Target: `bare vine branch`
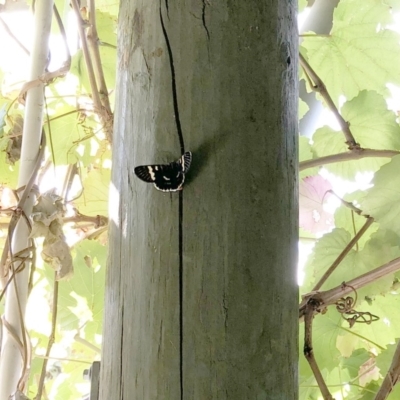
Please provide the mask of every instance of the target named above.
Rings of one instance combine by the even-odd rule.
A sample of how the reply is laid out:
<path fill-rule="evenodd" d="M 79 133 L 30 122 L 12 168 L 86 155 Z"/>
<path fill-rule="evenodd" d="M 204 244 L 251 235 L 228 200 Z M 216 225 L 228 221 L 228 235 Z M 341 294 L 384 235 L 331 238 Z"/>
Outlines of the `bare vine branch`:
<path fill-rule="evenodd" d="M 390 158 L 400 154 L 400 152 L 395 150 L 383 150 L 373 149 L 355 148 L 350 151 L 326 156 L 308 160 L 303 161 L 299 163 L 299 169 L 300 171 L 315 167 L 346 161 L 358 160 L 363 158 L 374 157 L 379 157 Z"/>
<path fill-rule="evenodd" d="M 305 307 L 304 322 L 305 320 L 305 332 L 304 347 L 303 351 L 312 371 L 323 396 L 324 400 L 335 400 L 330 393 L 315 359 L 312 344 L 312 325 L 314 314 L 319 307 L 319 304 L 310 298 Z"/>
<path fill-rule="evenodd" d="M 92 93 L 92 97 L 95 111 L 101 119 L 107 138 L 111 144 L 112 140 L 112 115 L 108 98 L 103 104 L 99 93 L 98 82 L 96 82 L 96 76 L 94 71 L 92 59 L 89 51 L 88 42 L 85 32 L 86 23 L 82 18 L 77 0 L 72 0 L 71 3 L 76 16 L 79 36 L 81 40 L 82 48 L 88 74 L 89 81 Z M 99 85 L 103 91 L 104 87 L 102 83 L 102 79 L 104 80 L 103 74 L 101 73 L 101 77 Z"/>
<path fill-rule="evenodd" d="M 312 292 L 303 296 L 303 299 L 299 307 L 299 317 L 302 321 L 305 315 L 307 303 L 311 297 L 316 300 L 321 305 L 322 309 L 337 302 L 340 298 L 344 297 L 352 292 L 361 288 L 387 275 L 392 274 L 400 269 L 400 257 L 399 257 L 377 268 L 347 282 L 329 290 L 320 292 Z"/>
<path fill-rule="evenodd" d="M 350 129 L 348 124 L 341 115 L 329 94 L 324 83 L 310 65 L 304 57 L 299 52 L 300 63 L 303 69 L 307 76 L 313 90 L 321 94 L 330 110 L 335 116 L 338 122 L 345 137 L 347 146 L 350 150 L 355 149 L 359 149 L 360 145 L 356 141 Z"/>

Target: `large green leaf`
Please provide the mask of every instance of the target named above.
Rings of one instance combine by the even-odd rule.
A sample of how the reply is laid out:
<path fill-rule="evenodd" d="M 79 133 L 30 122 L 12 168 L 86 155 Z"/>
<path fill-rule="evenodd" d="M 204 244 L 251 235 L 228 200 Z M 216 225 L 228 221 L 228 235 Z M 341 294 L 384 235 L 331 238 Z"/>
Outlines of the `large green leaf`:
<path fill-rule="evenodd" d="M 374 187 L 369 190 L 365 198 L 361 203 L 361 207 L 366 215 L 368 214 L 375 218 L 382 228 L 393 230 L 398 235 L 400 235 L 400 173 L 400 155 L 392 158 L 390 162 L 381 167 L 381 169 L 376 173 L 373 181 Z"/>
<path fill-rule="evenodd" d="M 391 260 L 400 256 L 400 250 L 398 246 L 399 241 L 399 237 L 390 231 L 379 230 L 378 232 L 372 234 L 362 249 L 355 246 L 348 253 L 344 259 L 336 268 L 326 281 L 322 288 L 326 289 L 340 285 L 374 269 Z M 325 235 L 319 240 L 314 248 L 313 253 L 310 257 L 306 266 L 306 276 L 305 283 L 301 289 L 303 293 L 310 291 L 318 280 L 319 280 L 332 264 L 354 236 L 342 228 L 337 228 Z M 359 299 L 369 296 L 388 293 L 393 283 L 394 274 L 390 274 L 380 279 L 357 291 Z"/>
<path fill-rule="evenodd" d="M 106 248 L 96 241 L 86 241 L 79 244 L 73 249 L 74 275 L 69 281 L 59 281 L 58 316 L 58 321 L 61 331 L 71 331 L 79 329 L 81 333 L 86 335 L 85 340 L 94 341 L 94 336 L 101 333 L 102 314 L 104 291 L 104 280 L 106 257 Z M 46 266 L 45 274 L 51 283 L 53 281 L 54 275 L 50 268 Z M 87 262 L 90 258 L 91 262 Z"/>
<path fill-rule="evenodd" d="M 393 21 L 393 17 L 389 6 L 380 1 L 350 0 L 341 0 L 335 10 L 333 26 L 331 33 L 328 37 L 305 37 L 302 45 L 306 49 L 309 62 L 324 82 L 336 105 L 341 94 L 351 99 L 364 89 L 375 90 L 383 94 L 387 94 L 386 83 L 400 84 L 400 69 L 391 67 L 395 65 L 400 65 L 400 50 L 398 33 L 384 28 Z"/>
<path fill-rule="evenodd" d="M 350 241 L 351 239 L 351 235 L 343 229 L 336 229 L 331 232 L 324 235 L 315 245 L 312 255 L 310 256 L 305 268 L 306 274 L 305 284 L 302 288 L 303 293 L 310 291 L 314 285 L 319 280 Z M 322 288 L 324 289 L 341 284 L 341 282 L 351 279 L 354 271 L 354 265 L 355 251 L 351 249 L 347 256 L 336 269 L 330 277 L 325 283 Z"/>
<path fill-rule="evenodd" d="M 92 315 L 91 320 L 86 323 L 84 328 L 86 339 L 93 342 L 95 341 L 95 335 L 102 335 L 102 326 L 104 297 L 105 267 L 106 263 L 107 251 L 106 247 L 101 245 L 98 241 L 91 240 L 76 246 L 76 256 L 74 260 L 75 269 L 75 273 L 79 278 L 80 285 L 75 285 L 74 290 L 78 295 L 86 298 L 87 305 Z M 88 260 L 90 260 L 91 266 L 88 266 Z"/>
<path fill-rule="evenodd" d="M 396 122 L 396 115 L 387 109 L 386 103 L 382 96 L 374 92 L 363 91 L 356 98 L 344 104 L 342 111 L 344 117 L 348 122 L 356 140 L 364 148 L 369 148 L 383 150 L 400 150 L 400 128 Z M 335 131 L 329 127 L 325 126 L 316 131 L 313 137 L 314 144 L 312 148 L 315 154 L 314 158 L 347 152 L 348 150 L 343 133 Z M 328 164 L 324 167 L 331 172 L 345 179 L 354 180 L 357 172 L 372 171 L 376 171 L 384 164 L 389 162 L 391 158 L 372 157 L 374 158 L 365 158 L 358 160 L 341 162 L 333 164 Z"/>
<path fill-rule="evenodd" d="M 346 206 L 342 205 L 336 210 L 335 215 L 335 226 L 338 228 L 343 228 L 353 236 L 355 236 L 365 224 L 367 220 L 364 216 L 361 216 L 355 213 Z M 356 249 L 361 250 L 374 232 L 376 232 L 379 227 L 377 223 L 373 223 L 368 229 L 362 236 L 357 243 Z"/>
<path fill-rule="evenodd" d="M 87 172 L 82 172 L 82 184 L 84 189 L 82 195 L 74 201 L 74 205 L 78 208 L 79 212 L 86 215 L 97 215 L 108 216 L 108 193 L 110 178 L 110 169 L 106 168 L 96 169 L 91 169 Z"/>
<path fill-rule="evenodd" d="M 344 104 L 341 110 L 342 115 L 345 120 L 349 122 L 351 130 L 357 142 L 361 144 L 361 147 L 366 148 L 400 150 L 400 128 L 396 120 L 397 116 L 394 112 L 387 109 L 387 104 L 384 98 L 379 94 L 373 91 L 369 91 L 363 90 L 358 96 Z"/>
<path fill-rule="evenodd" d="M 56 165 L 64 165 L 74 163 L 79 159 L 79 154 L 77 154 L 77 149 L 79 142 L 85 135 L 78 120 L 78 114 L 75 107 L 67 106 L 57 108 L 57 114 L 51 119 L 51 132 L 47 131 L 49 127 L 45 126 L 47 133 L 48 141 L 47 141 Z"/>

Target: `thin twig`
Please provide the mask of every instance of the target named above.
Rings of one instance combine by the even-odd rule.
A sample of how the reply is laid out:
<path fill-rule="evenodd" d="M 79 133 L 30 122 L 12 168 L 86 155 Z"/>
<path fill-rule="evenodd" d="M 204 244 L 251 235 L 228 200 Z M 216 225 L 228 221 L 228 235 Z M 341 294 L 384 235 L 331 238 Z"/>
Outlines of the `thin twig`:
<path fill-rule="evenodd" d="M 22 50 L 29 56 L 30 54 L 29 50 L 25 47 L 13 33 L 5 22 L 0 15 L 0 23 L 3 27 L 4 31 L 11 37 Z"/>
<path fill-rule="evenodd" d="M 324 274 L 313 288 L 312 291 L 318 291 L 321 287 L 350 251 L 362 236 L 367 230 L 374 221 L 373 217 L 368 217 L 367 220 L 361 229 L 347 245 Z"/>
<path fill-rule="evenodd" d="M 83 338 L 77 333 L 76 335 L 75 333 L 74 340 L 77 342 L 82 344 L 95 352 L 99 354 L 101 354 L 101 349 Z"/>
<path fill-rule="evenodd" d="M 104 216 L 99 215 L 93 216 L 89 216 L 78 213 L 75 216 L 63 218 L 63 223 L 70 223 L 72 222 L 77 223 L 84 222 L 88 222 L 96 228 L 107 226 L 108 222 L 108 218 Z"/>
<path fill-rule="evenodd" d="M 104 77 L 104 73 L 99 50 L 99 39 L 96 26 L 95 5 L 94 0 L 89 0 L 89 26 L 87 34 L 87 38 L 89 46 L 89 49 L 93 58 L 94 71 L 98 86 L 101 101 L 103 106 L 102 113 L 104 113 L 103 122 L 108 120 L 104 127 L 109 142 L 112 143 L 113 115 L 111 109 L 106 82 Z"/>
<path fill-rule="evenodd" d="M 339 196 L 332 190 L 328 190 L 327 193 L 329 193 L 336 197 L 342 204 L 343 205 L 348 208 L 355 213 L 359 215 L 362 215 L 362 210 L 358 208 L 351 202 L 346 201 Z M 363 215 L 367 218 L 368 216 Z"/>
<path fill-rule="evenodd" d="M 342 131 L 345 137 L 347 146 L 351 150 L 360 148 L 360 145 L 356 142 L 354 137 L 350 130 L 349 125 L 344 119 L 339 112 L 337 108 L 329 94 L 324 83 L 302 55 L 301 52 L 299 55 L 300 59 L 300 63 L 306 74 L 313 82 L 312 89 L 317 92 L 321 94 L 325 101 L 328 107 L 335 116 L 339 123 Z"/>

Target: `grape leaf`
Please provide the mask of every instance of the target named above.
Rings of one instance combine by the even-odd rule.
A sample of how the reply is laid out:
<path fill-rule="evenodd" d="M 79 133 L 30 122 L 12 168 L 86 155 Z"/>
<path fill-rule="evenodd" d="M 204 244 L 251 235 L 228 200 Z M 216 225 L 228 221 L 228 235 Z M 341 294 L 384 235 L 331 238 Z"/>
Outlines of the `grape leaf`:
<path fill-rule="evenodd" d="M 308 138 L 304 136 L 300 136 L 299 139 L 299 162 L 303 161 L 313 159 L 313 152 L 312 152 L 310 143 Z M 300 178 L 301 178 L 312 175 L 316 175 L 318 173 L 318 169 L 319 168 L 315 167 L 313 168 L 309 168 L 300 172 Z"/>
<path fill-rule="evenodd" d="M 77 154 L 77 148 L 79 140 L 84 136 L 84 134 L 78 122 L 78 114 L 75 107 L 67 106 L 57 108 L 57 118 L 53 117 L 51 120 L 51 134 L 48 130 L 47 124 L 45 127 L 49 146 L 56 164 L 57 165 L 65 165 L 75 163 L 79 158 L 79 154 Z"/>
<path fill-rule="evenodd" d="M 349 122 L 351 130 L 356 140 L 363 148 L 386 149 L 400 150 L 400 128 L 396 120 L 397 116 L 394 112 L 387 109 L 387 104 L 384 98 L 376 92 L 363 90 L 354 99 L 345 103 L 341 110 L 342 116 Z"/>
<path fill-rule="evenodd" d="M 78 208 L 79 212 L 86 215 L 99 215 L 108 216 L 108 191 L 110 179 L 110 169 L 106 168 L 99 169 L 95 169 L 91 169 L 83 178 L 83 182 L 82 182 L 84 189 L 83 193 L 79 198 L 74 201 L 74 205 Z"/>
<path fill-rule="evenodd" d="M 385 100 L 375 92 L 362 91 L 356 98 L 344 104 L 342 109 L 343 115 L 347 120 L 356 139 L 363 148 L 370 148 L 384 150 L 400 150 L 400 128 L 396 122 L 396 115 L 392 112 L 388 110 Z M 316 157 L 321 157 L 334 154 L 343 153 L 348 151 L 343 134 L 335 131 L 331 128 L 326 126 L 317 130 L 313 136 L 314 144 L 312 148 Z M 345 179 L 354 180 L 356 173 L 361 171 L 376 171 L 384 164 L 389 162 L 390 158 L 373 157 L 356 160 L 341 162 L 333 164 L 328 164 L 324 167 L 331 172 Z"/>
<path fill-rule="evenodd" d="M 339 229 L 335 228 L 332 232 L 325 234 L 316 244 L 311 255 L 306 263 L 305 272 L 306 274 L 305 283 L 302 288 L 303 293 L 311 291 L 314 283 L 318 281 L 327 270 L 350 241 L 351 237 L 349 233 L 343 229 Z M 354 263 L 355 251 L 351 249 L 348 254 L 323 286 L 323 288 L 339 285 L 344 281 L 349 280 L 349 272 L 354 271 Z"/>
<path fill-rule="evenodd" d="M 313 331 L 313 349 L 316 360 L 321 370 L 324 369 L 331 371 L 336 367 L 340 359 L 340 353 L 337 348 L 336 343 L 337 337 L 341 330 L 342 318 L 335 308 L 330 307 L 325 314 L 316 316 L 313 321 L 312 327 Z M 304 338 L 304 331 L 305 327 L 302 323 L 299 335 L 299 341 L 301 349 L 299 354 L 303 354 Z"/>
<path fill-rule="evenodd" d="M 356 308 L 357 310 L 370 313 L 379 317 L 379 320 L 369 324 L 356 323 L 351 329 L 346 329 L 349 334 L 353 335 L 359 339 L 358 347 L 363 347 L 369 350 L 373 349 L 374 352 L 381 351 L 389 344 L 394 342 L 400 330 L 400 321 L 398 317 L 398 312 L 400 304 L 400 299 L 398 295 L 387 294 L 384 296 L 377 296 L 368 302 L 366 301 L 358 301 Z"/>
<path fill-rule="evenodd" d="M 358 377 L 359 373 L 360 366 L 369 360 L 371 356 L 370 355 L 365 349 L 359 348 L 352 353 L 351 356 L 342 360 L 342 367 L 348 370 L 349 374 L 352 379 Z"/>
<path fill-rule="evenodd" d="M 19 163 L 16 163 L 16 164 L 12 166 L 6 162 L 6 156 L 5 152 L 1 151 L 0 154 L 0 168 L 1 172 L 0 179 L 0 185 L 8 186 L 12 188 L 16 188 L 18 182 L 19 168 Z"/>
<path fill-rule="evenodd" d="M 354 212 L 348 207 L 342 205 L 336 209 L 335 214 L 335 224 L 336 228 L 343 228 L 353 236 L 363 227 L 367 220 L 364 215 L 359 215 Z M 370 238 L 372 234 L 378 230 L 379 224 L 374 222 L 368 229 L 361 237 L 357 243 L 357 249 L 362 250 L 365 244 Z M 366 192 L 360 190 L 355 192 L 348 194 L 344 196 L 344 200 L 356 205 L 359 205 L 360 201 L 366 196 Z"/>
<path fill-rule="evenodd" d="M 104 296 L 105 269 L 107 252 L 105 247 L 98 242 L 93 240 L 80 244 L 75 247 L 76 252 L 76 256 L 74 260 L 76 270 L 76 274 L 78 274 L 81 285 L 74 285 L 74 291 L 81 296 L 86 298 L 88 308 L 91 312 L 92 316 L 91 320 L 86 323 L 84 328 L 86 340 L 93 342 L 95 341 L 95 335 L 102 335 L 102 328 Z M 86 260 L 90 258 L 91 267 L 88 266 Z"/>
<path fill-rule="evenodd" d="M 331 230 L 333 226 L 333 214 L 324 209 L 324 203 L 331 194 L 327 192 L 332 189 L 330 182 L 319 175 L 309 177 L 305 178 L 300 181 L 299 190 L 300 215 L 299 222 L 299 226 L 313 233 L 321 233 Z"/>
<path fill-rule="evenodd" d="M 386 349 L 382 350 L 380 354 L 376 357 L 376 364 L 380 370 L 382 375 L 384 376 L 387 372 L 389 369 L 392 362 L 393 358 L 399 339 L 396 339 L 396 343 L 394 344 L 387 344 Z"/>
<path fill-rule="evenodd" d="M 373 181 L 374 187 L 369 190 L 366 196 L 361 203 L 361 207 L 365 214 L 372 215 L 382 228 L 393 230 L 397 235 L 400 235 L 400 223 L 399 225 L 400 211 L 400 155 L 399 155 L 392 158 L 390 162 L 381 167 L 379 171 L 376 173 Z"/>
<path fill-rule="evenodd" d="M 333 26 L 330 37 L 305 37 L 302 45 L 307 51 L 309 63 L 322 79 L 336 104 L 341 94 L 352 100 L 362 89 L 375 90 L 382 94 L 387 94 L 386 83 L 400 84 L 400 69 L 392 69 L 392 65 L 400 65 L 399 33 L 383 28 L 393 22 L 390 7 L 380 2 L 367 2 L 363 0 L 341 0 L 335 10 Z"/>

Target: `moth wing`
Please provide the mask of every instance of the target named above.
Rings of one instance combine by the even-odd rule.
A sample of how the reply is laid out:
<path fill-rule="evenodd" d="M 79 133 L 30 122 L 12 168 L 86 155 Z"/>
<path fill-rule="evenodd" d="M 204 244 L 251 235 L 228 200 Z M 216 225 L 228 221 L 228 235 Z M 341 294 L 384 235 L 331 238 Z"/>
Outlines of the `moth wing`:
<path fill-rule="evenodd" d="M 154 182 L 154 186 L 159 190 L 165 192 L 172 192 L 181 190 L 184 182 L 184 178 L 185 178 L 184 174 L 180 173 L 180 174 L 172 179 L 158 179 Z"/>
<path fill-rule="evenodd" d="M 140 179 L 145 182 L 152 183 L 155 181 L 155 174 L 154 172 L 157 166 L 158 169 L 161 166 L 150 165 L 148 166 L 141 166 L 135 167 L 134 171 L 137 177 Z"/>
<path fill-rule="evenodd" d="M 182 166 L 182 172 L 186 174 L 189 169 L 192 161 L 192 153 L 190 152 L 185 152 L 182 156 L 177 162 Z"/>

